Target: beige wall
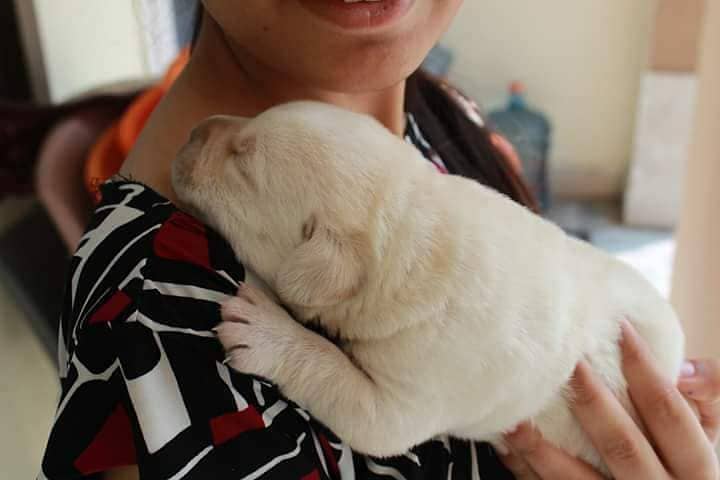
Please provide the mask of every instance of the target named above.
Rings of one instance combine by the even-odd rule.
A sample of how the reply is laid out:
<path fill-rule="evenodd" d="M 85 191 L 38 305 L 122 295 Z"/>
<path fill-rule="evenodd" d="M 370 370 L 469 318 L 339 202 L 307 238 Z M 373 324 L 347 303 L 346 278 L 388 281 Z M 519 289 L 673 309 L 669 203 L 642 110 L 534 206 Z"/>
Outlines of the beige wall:
<path fill-rule="evenodd" d="M 445 44 L 457 50 L 457 57 L 451 78 L 487 108 L 504 102 L 506 84 L 515 79 L 522 80 L 528 86 L 531 102 L 539 106 L 551 116 L 556 128 L 551 170 L 555 190 L 562 194 L 578 194 L 599 196 L 619 194 L 624 185 L 631 151 L 637 98 L 641 77 L 646 68 L 656 0 L 466 0 L 459 16 L 445 40 Z"/>
<path fill-rule="evenodd" d="M 717 87 L 720 83 L 720 2 L 712 0 L 707 3 L 699 69 L 699 96 L 702 100 L 698 105 L 693 143 L 686 177 L 684 205 L 678 233 L 678 248 L 675 270 L 672 299 L 684 323 L 688 337 L 688 352 L 690 356 L 720 356 L 720 213 L 720 135 L 720 92 Z"/>
<path fill-rule="evenodd" d="M 39 35 L 49 87 L 50 99 L 54 101 L 62 101 L 94 86 L 145 76 L 148 70 L 135 4 L 129 0 L 33 0 Z"/>

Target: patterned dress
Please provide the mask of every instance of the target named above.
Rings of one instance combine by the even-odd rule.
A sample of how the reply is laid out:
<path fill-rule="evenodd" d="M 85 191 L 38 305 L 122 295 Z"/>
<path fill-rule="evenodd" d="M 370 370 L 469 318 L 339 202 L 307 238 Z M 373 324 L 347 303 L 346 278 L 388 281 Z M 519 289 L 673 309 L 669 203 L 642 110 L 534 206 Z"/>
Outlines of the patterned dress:
<path fill-rule="evenodd" d="M 109 182 L 102 187 L 102 199 L 72 261 L 62 315 L 60 337 L 60 372 L 62 393 L 39 479 L 62 480 L 86 478 L 119 466 L 138 464 L 142 479 L 325 480 L 385 479 L 404 480 L 501 480 L 514 478 L 501 465 L 491 446 L 444 438 L 433 440 L 398 458 L 376 460 L 354 453 L 327 430 L 265 380 L 236 373 L 223 364 L 223 352 L 211 329 L 220 322 L 219 303 L 233 295 L 246 273 L 229 246 L 218 234 L 179 210 L 166 199 L 142 184 L 122 180 Z M 409 116 L 406 138 L 443 172 L 448 171 L 422 135 L 413 117 Z"/>

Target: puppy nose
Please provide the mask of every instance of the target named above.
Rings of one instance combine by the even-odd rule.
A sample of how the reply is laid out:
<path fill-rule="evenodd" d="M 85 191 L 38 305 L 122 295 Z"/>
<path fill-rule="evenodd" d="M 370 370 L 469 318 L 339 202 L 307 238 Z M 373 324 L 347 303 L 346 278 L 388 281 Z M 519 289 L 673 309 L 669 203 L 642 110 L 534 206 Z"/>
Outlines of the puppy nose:
<path fill-rule="evenodd" d="M 203 144 L 207 143 L 213 139 L 216 138 L 229 128 L 233 123 L 233 117 L 227 116 L 217 115 L 204 120 L 193 129 L 190 134 L 190 142 L 199 142 Z"/>

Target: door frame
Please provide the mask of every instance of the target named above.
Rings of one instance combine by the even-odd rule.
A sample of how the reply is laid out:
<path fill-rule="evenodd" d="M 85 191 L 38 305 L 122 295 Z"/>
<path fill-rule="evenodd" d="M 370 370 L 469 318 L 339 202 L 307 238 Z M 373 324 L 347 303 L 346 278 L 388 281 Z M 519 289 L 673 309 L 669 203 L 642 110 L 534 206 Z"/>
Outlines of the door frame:
<path fill-rule="evenodd" d="M 37 25 L 37 19 L 33 0 L 13 0 L 17 17 L 17 21 L 20 34 L 20 40 L 26 62 L 26 66 L 33 98 L 36 102 L 43 103 L 48 103 L 50 100 L 49 88 L 47 80 L 44 57 Z"/>

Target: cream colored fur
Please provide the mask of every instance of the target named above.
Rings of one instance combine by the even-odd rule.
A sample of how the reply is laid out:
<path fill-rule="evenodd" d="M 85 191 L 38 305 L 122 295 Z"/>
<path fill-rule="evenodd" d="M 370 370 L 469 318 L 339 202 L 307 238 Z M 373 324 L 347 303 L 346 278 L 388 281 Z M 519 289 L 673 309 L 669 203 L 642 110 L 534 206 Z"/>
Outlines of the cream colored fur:
<path fill-rule="evenodd" d="M 219 231 L 231 243 L 241 261 L 261 277 L 301 323 L 317 322 L 340 339 L 339 347 L 295 322 L 267 293 L 243 285 L 237 297 L 224 305 L 219 337 L 230 353 L 231 366 L 241 371 L 267 377 L 357 451 L 377 456 L 392 456 L 441 434 L 500 443 L 500 434 L 531 418 L 548 440 L 597 466 L 602 462 L 570 413 L 567 383 L 577 362 L 585 357 L 629 409 L 618 349 L 619 320 L 627 316 L 649 344 L 667 376 L 676 377 L 683 354 L 683 335 L 672 308 L 636 271 L 590 246 L 565 235 L 563 231 L 488 188 L 458 176 L 440 174 L 415 149 L 367 117 L 318 103 L 302 102 L 273 108 L 252 121 L 215 116 L 199 127 L 174 164 L 173 183 L 182 205 Z"/>

